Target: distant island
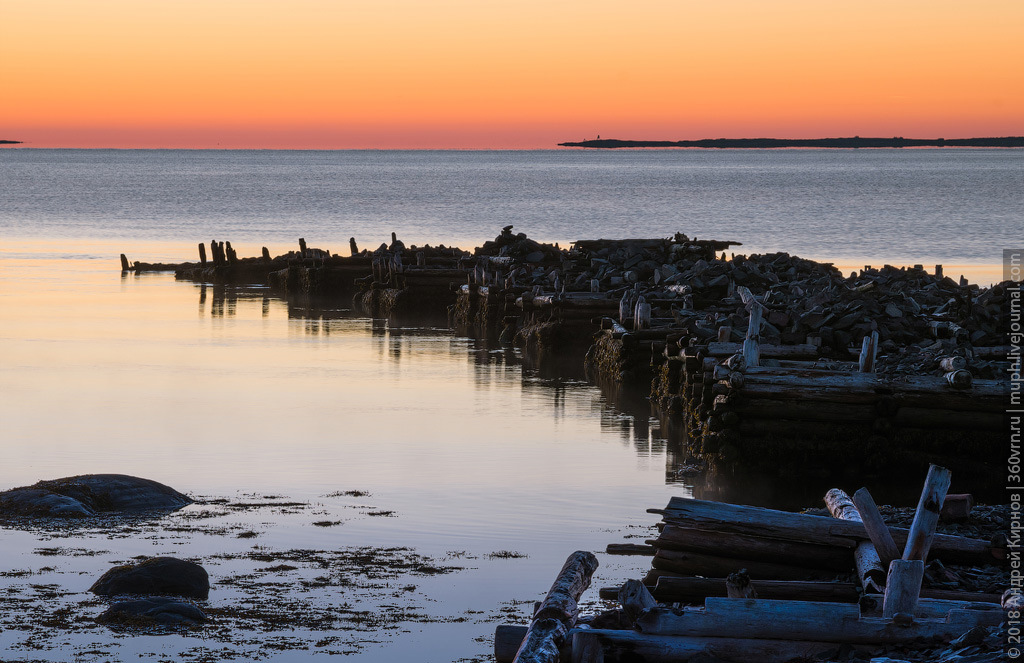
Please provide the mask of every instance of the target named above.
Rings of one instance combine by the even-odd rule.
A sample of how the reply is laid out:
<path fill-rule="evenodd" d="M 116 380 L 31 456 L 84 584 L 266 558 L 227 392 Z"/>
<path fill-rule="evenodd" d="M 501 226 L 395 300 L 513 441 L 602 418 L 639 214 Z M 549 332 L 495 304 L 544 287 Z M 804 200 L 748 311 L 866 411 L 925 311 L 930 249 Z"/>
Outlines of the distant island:
<path fill-rule="evenodd" d="M 22 142 L 23 141 L 7 140 L 0 140 L 0 144 L 21 144 Z"/>
<path fill-rule="evenodd" d="M 897 137 L 889 138 L 864 138 L 855 136 L 844 138 L 797 139 L 754 138 L 732 139 L 727 138 L 671 141 L 601 139 L 559 143 L 559 146 L 593 148 L 714 148 L 725 149 L 748 148 L 878 148 L 927 147 L 1024 147 L 1024 136 L 950 139 L 921 139 Z"/>

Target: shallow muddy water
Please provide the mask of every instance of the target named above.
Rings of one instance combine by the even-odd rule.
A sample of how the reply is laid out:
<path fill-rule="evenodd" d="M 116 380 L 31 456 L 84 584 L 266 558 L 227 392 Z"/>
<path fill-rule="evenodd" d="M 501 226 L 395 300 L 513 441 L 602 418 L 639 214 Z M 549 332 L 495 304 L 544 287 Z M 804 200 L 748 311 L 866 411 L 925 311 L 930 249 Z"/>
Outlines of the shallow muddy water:
<path fill-rule="evenodd" d="M 143 654 L 157 660 L 210 656 L 294 660 L 296 648 L 316 657 L 344 652 L 356 660 L 449 661 L 487 656 L 496 622 L 522 620 L 573 549 L 602 551 L 607 543 L 643 539 L 657 518 L 644 512 L 692 489 L 665 477 L 678 461 L 644 401 L 625 406 L 579 378 L 550 378 L 523 366 L 518 353 L 484 346 L 440 328 L 392 328 L 341 310 L 297 309 L 255 287 L 230 291 L 178 282 L 169 274 L 120 277 L 107 246 L 79 245 L 73 253 L 56 244 L 5 246 L 0 297 L 0 418 L 4 423 L 0 489 L 82 473 L 125 473 L 158 480 L 205 501 L 159 520 L 114 527 L 0 529 L 0 584 L 6 617 L 0 628 L 0 658 L 39 660 L 132 660 Z M 172 555 L 200 560 L 211 573 L 213 626 L 189 634 L 145 635 L 114 631 L 90 622 L 106 605 L 85 591 L 102 572 L 137 555 Z M 594 587 L 640 575 L 649 560 L 603 556 Z M 371 559 L 355 564 L 349 558 L 368 546 Z M 256 605 L 275 610 L 274 616 L 249 610 Z"/>

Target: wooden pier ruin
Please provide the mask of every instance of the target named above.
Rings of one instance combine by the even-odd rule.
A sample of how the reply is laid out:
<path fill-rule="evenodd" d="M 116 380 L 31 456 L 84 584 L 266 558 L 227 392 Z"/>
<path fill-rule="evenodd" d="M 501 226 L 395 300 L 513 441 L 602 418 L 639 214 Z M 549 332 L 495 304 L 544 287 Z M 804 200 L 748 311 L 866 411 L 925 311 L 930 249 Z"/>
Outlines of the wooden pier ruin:
<path fill-rule="evenodd" d="M 317 298 L 349 306 L 360 315 L 394 320 L 441 319 L 466 334 L 522 347 L 532 362 L 546 356 L 580 361 L 595 382 L 615 382 L 648 395 L 665 416 L 680 421 L 687 431 L 687 452 L 699 461 L 773 462 L 783 458 L 828 458 L 832 464 L 881 465 L 896 462 L 922 463 L 966 459 L 980 472 L 1001 450 L 1003 374 L 1007 365 L 1001 334 L 1006 285 L 983 288 L 943 276 L 940 264 L 931 274 L 923 268 L 870 267 L 844 278 L 833 266 L 780 253 L 750 256 L 725 254 L 737 242 L 693 239 L 681 234 L 665 239 L 579 240 L 567 249 L 534 241 L 509 227 L 472 252 L 446 246 L 407 246 L 395 236 L 374 250 L 360 250 L 352 238 L 347 257 L 309 246 L 300 238 L 298 249 L 273 258 L 264 247 L 259 257 L 240 258 L 228 241 L 199 245 L 199 262 L 174 265 L 131 263 L 122 254 L 121 267 L 129 271 L 174 270 L 178 279 L 217 284 L 264 284 L 286 298 Z"/>

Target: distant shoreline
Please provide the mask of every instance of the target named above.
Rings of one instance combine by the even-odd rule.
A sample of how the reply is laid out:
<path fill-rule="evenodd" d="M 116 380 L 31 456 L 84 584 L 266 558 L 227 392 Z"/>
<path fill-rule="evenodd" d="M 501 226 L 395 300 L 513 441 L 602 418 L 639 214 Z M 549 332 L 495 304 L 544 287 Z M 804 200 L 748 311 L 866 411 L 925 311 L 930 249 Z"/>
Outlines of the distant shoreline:
<path fill-rule="evenodd" d="M 603 139 L 559 143 L 559 146 L 606 149 L 625 148 L 690 148 L 735 149 L 796 148 L 843 148 L 847 149 L 870 148 L 937 147 L 998 147 L 1005 148 L 1024 147 L 1024 136 L 950 139 L 921 139 L 897 137 L 889 138 L 863 138 L 856 136 L 844 138 L 797 139 L 755 138 L 730 139 L 726 138 L 671 141 Z"/>
<path fill-rule="evenodd" d="M 22 141 L 10 140 L 0 140 L 0 144 L 22 144 Z"/>

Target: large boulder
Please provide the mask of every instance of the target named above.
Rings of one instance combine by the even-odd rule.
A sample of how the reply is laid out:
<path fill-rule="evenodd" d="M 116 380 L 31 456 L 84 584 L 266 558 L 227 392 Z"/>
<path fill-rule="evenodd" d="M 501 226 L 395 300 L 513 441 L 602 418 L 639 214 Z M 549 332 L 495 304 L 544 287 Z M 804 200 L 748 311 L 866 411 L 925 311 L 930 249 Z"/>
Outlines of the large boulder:
<path fill-rule="evenodd" d="M 208 617 L 201 609 L 193 604 L 166 597 L 155 597 L 133 601 L 116 603 L 96 618 L 99 623 L 132 625 L 152 622 L 170 625 L 190 625 L 197 624 L 207 621 Z"/>
<path fill-rule="evenodd" d="M 210 587 L 208 574 L 203 567 L 195 563 L 170 557 L 153 557 L 137 563 L 118 566 L 107 571 L 90 587 L 90 591 L 105 596 L 124 594 L 153 595 L 165 594 L 203 599 L 208 597 Z"/>
<path fill-rule="evenodd" d="M 113 512 L 141 512 L 153 510 L 168 510 L 180 508 L 193 502 L 189 497 L 163 484 L 151 480 L 120 474 L 92 474 L 38 482 L 32 486 L 16 488 L 0 493 L 0 516 L 13 516 L 84 517 Z"/>

